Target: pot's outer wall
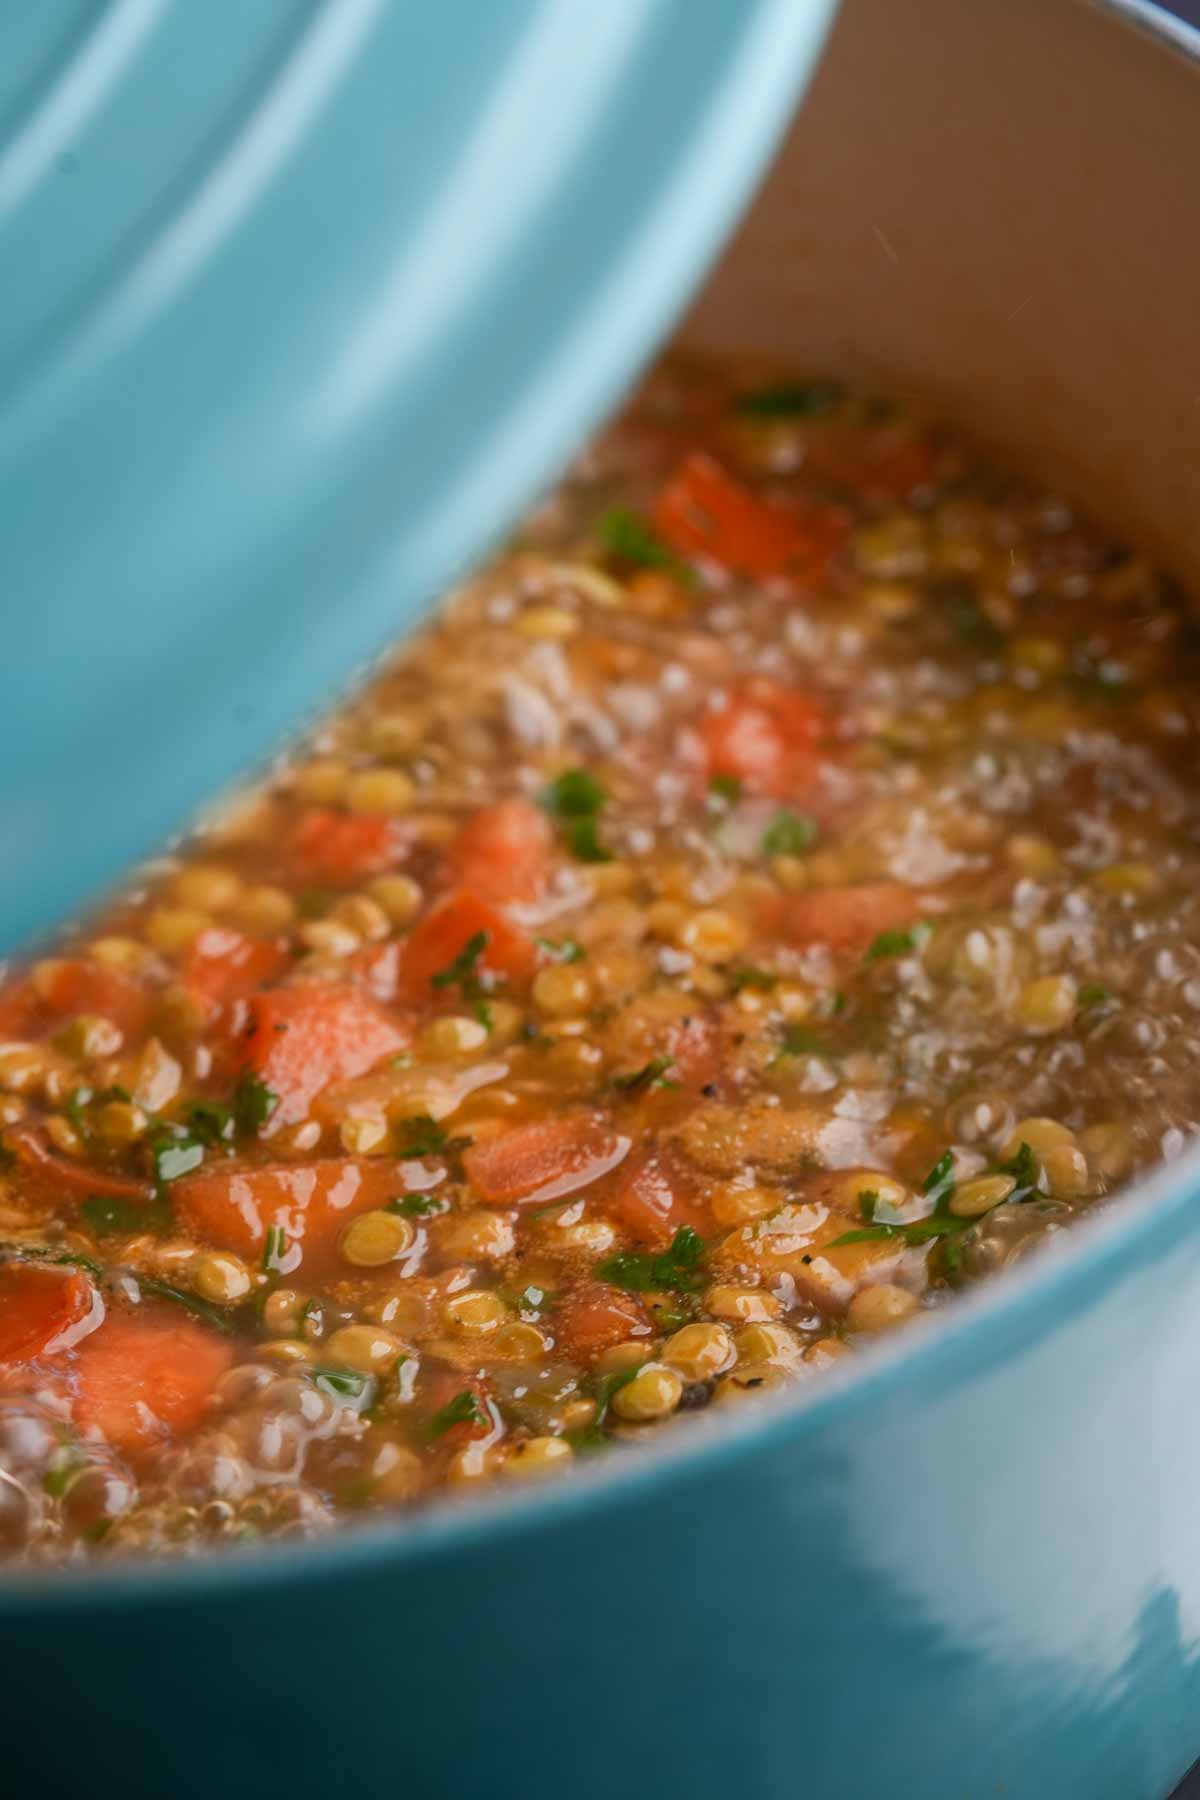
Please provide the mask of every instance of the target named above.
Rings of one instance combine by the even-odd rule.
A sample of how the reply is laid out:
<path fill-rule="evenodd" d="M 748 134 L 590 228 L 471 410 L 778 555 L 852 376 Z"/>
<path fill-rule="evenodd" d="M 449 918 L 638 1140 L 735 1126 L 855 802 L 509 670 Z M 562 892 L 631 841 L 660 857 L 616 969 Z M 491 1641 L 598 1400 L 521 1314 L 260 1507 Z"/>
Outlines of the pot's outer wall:
<path fill-rule="evenodd" d="M 1068 1303 L 1057 1317 L 1009 1308 L 982 1357 L 948 1354 L 925 1381 L 895 1383 L 885 1409 L 847 1401 L 815 1432 L 784 1420 L 763 1448 L 722 1458 L 700 1478 L 681 1469 L 653 1488 L 615 1489 L 606 1506 L 553 1516 L 539 1534 L 477 1539 L 398 1570 L 379 1563 L 246 1594 L 32 1609 L 10 1621 L 0 1715 L 13 1794 L 89 1794 L 99 1800 L 284 1800 L 338 1794 L 597 1800 L 623 1795 L 872 1800 L 884 1795 L 933 1800 L 1158 1800 L 1191 1760 L 1199 1724 L 1200 1441 L 1190 1427 L 1200 1370 L 1200 1245 L 1189 1242 L 1132 1256 L 1119 1284 Z"/>
<path fill-rule="evenodd" d="M 189 1592 L 78 1592 L 46 1605 L 10 1593 L 0 1612 L 0 1734 L 12 1792 L 134 1800 L 300 1800 L 333 1794 L 599 1800 L 627 1794 L 674 1799 L 1161 1800 L 1200 1749 L 1200 1440 L 1200 1234 L 1176 1206 L 1068 1279 L 1033 1287 L 928 1341 L 924 1352 L 815 1413 L 781 1417 L 767 1433 L 575 1506 L 530 1507 L 529 1524 L 408 1558 L 384 1547 L 283 1584 L 216 1579 Z M 860 350 L 1002 442 L 1044 444 L 1197 569 L 1196 398 L 1200 181 L 1200 72 L 1075 0 L 849 0 L 822 76 L 764 206 L 802 206 L 781 220 L 760 207 L 697 317 L 709 337 L 754 329 L 795 356 L 861 366 Z M 1057 217 L 1058 261 L 1050 264 L 1046 232 Z"/>

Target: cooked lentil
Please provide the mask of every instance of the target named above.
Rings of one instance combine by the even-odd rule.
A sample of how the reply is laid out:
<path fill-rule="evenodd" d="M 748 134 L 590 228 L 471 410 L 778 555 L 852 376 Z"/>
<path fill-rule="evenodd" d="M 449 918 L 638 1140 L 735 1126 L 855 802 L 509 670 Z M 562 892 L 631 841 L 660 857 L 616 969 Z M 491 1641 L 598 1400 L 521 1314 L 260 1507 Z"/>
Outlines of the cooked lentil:
<path fill-rule="evenodd" d="M 170 1551 L 327 1530 L 342 1516 L 408 1506 L 506 1476 L 553 1477 L 593 1450 L 649 1442 L 673 1415 L 806 1382 L 1097 1208 L 1193 1132 L 1200 1031 L 1200 808 L 1194 771 L 1200 637 L 1169 582 L 1054 498 L 993 470 L 941 430 L 825 383 L 820 407 L 754 393 L 745 372 L 668 366 L 528 522 L 516 542 L 288 763 L 57 949 L 0 987 L 0 1548 L 31 1560 Z"/>

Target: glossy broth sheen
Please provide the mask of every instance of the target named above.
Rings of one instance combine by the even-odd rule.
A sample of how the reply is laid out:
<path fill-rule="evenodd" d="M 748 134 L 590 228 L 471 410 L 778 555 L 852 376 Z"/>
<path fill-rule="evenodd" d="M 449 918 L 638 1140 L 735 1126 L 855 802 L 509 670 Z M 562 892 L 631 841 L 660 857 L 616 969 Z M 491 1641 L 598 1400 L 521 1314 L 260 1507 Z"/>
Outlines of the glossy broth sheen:
<path fill-rule="evenodd" d="M 803 1382 L 1019 1257 L 1186 1141 L 1200 1044 L 1200 821 L 1195 780 L 1197 631 L 1158 573 L 1049 497 L 983 465 L 953 438 L 835 385 L 676 365 L 662 370 L 503 556 L 272 777 L 45 960 L 11 972 L 0 994 L 0 1538 L 7 1553 L 36 1560 L 174 1550 L 295 1533 L 501 1481 L 562 1475 L 582 1457 L 647 1444 L 673 1415 Z"/>

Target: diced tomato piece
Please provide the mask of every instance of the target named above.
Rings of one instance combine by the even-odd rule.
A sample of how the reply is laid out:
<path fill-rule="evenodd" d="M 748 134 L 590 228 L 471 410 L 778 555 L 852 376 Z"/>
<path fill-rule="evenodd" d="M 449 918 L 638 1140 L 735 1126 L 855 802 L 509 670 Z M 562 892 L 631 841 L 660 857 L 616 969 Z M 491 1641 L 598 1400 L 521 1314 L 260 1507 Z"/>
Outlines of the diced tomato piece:
<path fill-rule="evenodd" d="M 229 1341 L 187 1319 L 113 1313 L 79 1348 L 75 1371 L 74 1420 L 81 1429 L 97 1431 L 115 1449 L 133 1455 L 144 1454 L 195 1429 L 204 1419 L 215 1383 L 234 1360 L 234 1347 Z"/>
<path fill-rule="evenodd" d="M 489 973 L 516 985 L 529 979 L 534 971 L 536 952 L 532 939 L 512 925 L 494 906 L 472 894 L 458 893 L 439 903 L 418 923 L 402 947 L 398 987 L 400 998 L 414 1005 L 427 1004 L 439 995 L 433 979 L 447 971 L 468 945 L 479 936 L 485 940 L 479 955 L 473 962 L 470 974 Z"/>
<path fill-rule="evenodd" d="M 248 995 L 275 979 L 288 967 L 290 959 L 284 946 L 278 941 L 252 938 L 238 931 L 222 927 L 209 927 L 198 934 L 185 954 L 180 971 L 182 984 L 197 998 L 215 1008 Z"/>
<path fill-rule="evenodd" d="M 552 835 L 547 819 L 535 804 L 522 798 L 509 798 L 475 812 L 465 823 L 447 851 L 447 866 L 454 886 L 499 903 L 533 901 L 542 893 L 549 871 Z"/>
<path fill-rule="evenodd" d="M 154 1197 L 154 1186 L 147 1180 L 110 1171 L 64 1157 L 50 1150 L 34 1130 L 22 1127 L 10 1130 L 5 1141 L 30 1179 L 32 1185 L 52 1197 L 70 1196 L 84 1198 L 90 1195 L 108 1196 L 150 1203 Z"/>
<path fill-rule="evenodd" d="M 67 1350 L 102 1323 L 105 1308 L 94 1285 L 82 1271 L 68 1267 L 50 1267 L 31 1262 L 12 1261 L 0 1267 L 0 1363 L 22 1363 Z"/>
<path fill-rule="evenodd" d="M 39 966 L 36 987 L 44 1008 L 52 1018 L 83 1013 L 100 1015 L 110 1020 L 129 1040 L 141 1036 L 148 1022 L 152 1003 L 150 995 L 131 977 L 85 959 L 51 959 Z"/>
<path fill-rule="evenodd" d="M 794 796 L 810 788 L 820 765 L 820 747 L 832 737 L 833 723 L 827 707 L 815 695 L 766 677 L 752 677 L 731 688 L 724 710 L 706 715 L 701 727 L 710 777 L 729 776 L 743 783 L 751 792 L 779 797 Z"/>
<path fill-rule="evenodd" d="M 279 1103 L 270 1120 L 271 1128 L 305 1118 L 314 1097 L 329 1083 L 362 1075 L 388 1055 L 405 1048 L 409 1034 L 369 996 L 356 989 L 312 984 L 276 988 L 249 1001 L 250 1028 L 241 1048 L 243 1061 L 277 1094 Z"/>
<path fill-rule="evenodd" d="M 732 476 L 711 456 L 699 452 L 689 455 L 656 500 L 652 522 L 659 536 L 682 556 L 708 558 L 732 572 L 759 579 L 794 573 L 809 582 L 820 580 L 832 554 L 845 538 L 847 527 L 843 514 L 829 507 L 784 507 L 763 499 Z"/>
<path fill-rule="evenodd" d="M 797 945 L 822 943 L 839 952 L 862 952 L 882 933 L 916 923 L 921 913 L 920 897 L 914 889 L 896 882 L 885 881 L 854 886 L 838 886 L 810 890 L 766 903 L 763 925 Z"/>
<path fill-rule="evenodd" d="M 667 1245 L 680 1227 L 688 1226 L 703 1236 L 712 1229 L 712 1222 L 703 1206 L 698 1203 L 683 1172 L 660 1152 L 642 1149 L 620 1170 L 608 1209 L 637 1239 L 656 1247 Z"/>
<path fill-rule="evenodd" d="M 27 1039 L 37 1031 L 41 1015 L 39 998 L 31 983 L 26 979 L 10 983 L 0 990 L 0 1041 Z"/>
<path fill-rule="evenodd" d="M 582 1110 L 534 1121 L 472 1146 L 463 1155 L 464 1172 L 476 1193 L 489 1202 L 514 1203 L 536 1201 L 544 1204 L 582 1189 L 618 1166 L 630 1148 L 630 1139 L 619 1134 L 601 1115 Z"/>
<path fill-rule="evenodd" d="M 278 1260 L 289 1275 L 303 1262 L 307 1269 L 332 1253 L 343 1225 L 359 1212 L 381 1205 L 405 1191 L 402 1166 L 388 1159 L 329 1158 L 306 1164 L 232 1168 L 217 1162 L 175 1182 L 171 1190 L 176 1216 L 182 1226 L 212 1244 L 255 1260 L 264 1249 L 269 1226 L 282 1231 L 286 1244 Z"/>
<path fill-rule="evenodd" d="M 589 1282 L 568 1295 L 559 1308 L 554 1319 L 555 1334 L 561 1346 L 569 1354 L 587 1362 L 617 1344 L 632 1338 L 650 1335 L 650 1323 L 644 1307 L 632 1294 L 599 1282 Z"/>
<path fill-rule="evenodd" d="M 299 878 L 318 884 L 345 886 L 393 867 L 403 856 L 404 841 L 396 821 L 382 814 L 348 814 L 325 808 L 314 808 L 300 815 L 286 839 L 286 855 Z"/>

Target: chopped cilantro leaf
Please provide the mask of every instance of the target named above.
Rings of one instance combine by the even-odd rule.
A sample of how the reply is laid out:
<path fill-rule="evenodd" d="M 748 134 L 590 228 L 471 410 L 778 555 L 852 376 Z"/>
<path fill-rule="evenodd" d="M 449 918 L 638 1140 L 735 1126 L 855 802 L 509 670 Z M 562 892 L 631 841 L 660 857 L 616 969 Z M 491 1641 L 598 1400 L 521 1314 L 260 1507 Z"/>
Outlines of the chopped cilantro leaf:
<path fill-rule="evenodd" d="M 476 991 L 478 980 L 476 965 L 486 949 L 490 937 L 486 930 L 480 930 L 470 937 L 450 964 L 430 977 L 430 985 L 436 989 L 444 989 L 451 986 L 460 986 L 465 994 L 472 994 Z"/>
<path fill-rule="evenodd" d="M 1041 1169 L 1039 1160 L 1031 1146 L 1024 1139 L 1012 1157 L 998 1165 L 998 1172 L 1013 1176 L 1017 1185 L 1009 1196 L 1010 1201 L 1020 1202 L 1045 1198 L 1040 1188 Z"/>
<path fill-rule="evenodd" d="M 544 811 L 559 819 L 577 819 L 596 815 L 606 802 L 607 796 L 600 784 L 586 770 L 572 769 L 563 772 L 542 791 L 538 801 Z"/>
<path fill-rule="evenodd" d="M 367 1374 L 356 1370 L 313 1365 L 307 1371 L 308 1376 L 319 1389 L 336 1397 L 360 1397 L 366 1390 L 372 1378 Z"/>
<path fill-rule="evenodd" d="M 403 1135 L 402 1153 L 416 1157 L 436 1156 L 445 1150 L 448 1142 L 447 1135 L 429 1115 L 419 1115 L 403 1120 L 400 1128 Z"/>
<path fill-rule="evenodd" d="M 574 939 L 568 938 L 556 941 L 540 935 L 536 940 L 537 944 L 558 963 L 572 964 L 584 959 L 586 955 L 584 947 Z"/>
<path fill-rule="evenodd" d="M 832 1248 L 862 1242 L 883 1240 L 893 1238 L 904 1238 L 910 1228 L 882 1223 L 869 1225 L 851 1230 L 830 1241 L 828 1247 Z"/>
<path fill-rule="evenodd" d="M 159 1198 L 149 1204 L 111 1195 L 91 1195 L 83 1201 L 80 1209 L 82 1217 L 96 1236 L 122 1233 L 163 1232 L 171 1228 L 173 1221 L 170 1203 L 165 1194 L 160 1194 Z"/>
<path fill-rule="evenodd" d="M 922 947 L 932 932 L 932 926 L 927 923 L 919 923 L 906 930 L 887 930 L 879 934 L 868 947 L 864 958 L 867 962 L 907 955 Z"/>
<path fill-rule="evenodd" d="M 780 1054 L 796 1056 L 807 1055 L 830 1055 L 828 1047 L 818 1035 L 801 1024 L 791 1023 L 785 1025 L 782 1036 Z"/>
<path fill-rule="evenodd" d="M 1081 1007 L 1089 1008 L 1103 1005 L 1112 1000 L 1113 996 L 1110 990 L 1100 984 L 1091 983 L 1082 985 L 1078 993 L 1078 1001 Z"/>
<path fill-rule="evenodd" d="M 593 864 L 604 863 L 612 860 L 611 854 L 599 841 L 597 822 L 593 816 L 569 821 L 565 828 L 565 837 L 568 848 L 576 861 Z"/>
<path fill-rule="evenodd" d="M 98 1262 L 84 1254 L 71 1251 L 57 1251 L 45 1246 L 10 1243 L 0 1243 L 0 1259 L 13 1258 L 20 1261 L 35 1260 L 56 1266 L 78 1267 L 97 1279 L 103 1279 L 105 1271 Z"/>
<path fill-rule="evenodd" d="M 775 972 L 751 966 L 740 966 L 730 973 L 735 992 L 740 992 L 744 989 L 752 989 L 766 991 L 774 987 L 779 979 Z"/>
<path fill-rule="evenodd" d="M 643 517 L 631 509 L 623 506 L 613 506 L 597 520 L 596 533 L 602 548 L 613 558 L 639 566 L 664 570 L 690 583 L 693 578 L 691 569 L 657 535 Z"/>
<path fill-rule="evenodd" d="M 204 1160 L 205 1148 L 203 1143 L 181 1127 L 161 1125 L 148 1135 L 146 1141 L 150 1150 L 156 1181 L 160 1184 L 167 1184 L 195 1170 Z"/>
<path fill-rule="evenodd" d="M 51 1498 L 62 1499 L 75 1477 L 87 1464 L 87 1457 L 75 1443 L 64 1443 L 55 1449 L 43 1478 L 43 1489 Z"/>
<path fill-rule="evenodd" d="M 586 770 L 566 770 L 542 791 L 538 801 L 543 809 L 561 822 L 567 847 L 578 861 L 596 863 L 612 860 L 610 853 L 598 840 L 598 819 L 607 797 L 604 790 Z"/>
<path fill-rule="evenodd" d="M 194 1103 L 188 1116 L 188 1127 L 193 1137 L 211 1146 L 231 1143 L 235 1124 L 232 1108 L 221 1103 L 206 1100 Z"/>
<path fill-rule="evenodd" d="M 177 1305 L 194 1317 L 220 1332 L 227 1335 L 232 1334 L 237 1328 L 227 1313 L 189 1292 L 152 1277 L 138 1276 L 138 1285 L 144 1293 L 148 1293 Z"/>
<path fill-rule="evenodd" d="M 613 1076 L 613 1085 L 627 1093 L 636 1093 L 652 1088 L 678 1087 L 679 1083 L 666 1078 L 668 1072 L 674 1065 L 674 1058 L 668 1054 L 653 1058 L 638 1070 Z"/>
<path fill-rule="evenodd" d="M 487 1416 L 478 1397 L 472 1389 L 465 1389 L 457 1394 L 434 1414 L 428 1423 L 427 1430 L 430 1437 L 437 1438 L 455 1426 L 461 1424 L 487 1424 Z"/>
<path fill-rule="evenodd" d="M 287 1236 L 282 1226 L 275 1224 L 269 1224 L 266 1230 L 261 1266 L 265 1272 L 278 1272 L 289 1248 Z"/>
<path fill-rule="evenodd" d="M 273 1115 L 279 1104 L 279 1097 L 264 1080 L 247 1072 L 239 1080 L 233 1095 L 233 1112 L 237 1130 L 244 1135 L 257 1134 Z"/>
<path fill-rule="evenodd" d="M 843 399 L 844 391 L 840 384 L 825 380 L 817 380 L 806 383 L 782 383 L 765 386 L 739 395 L 734 402 L 734 410 L 745 418 L 810 418 L 823 416 L 836 409 Z"/>
<path fill-rule="evenodd" d="M 921 1185 L 921 1192 L 933 1198 L 937 1209 L 942 1210 L 944 1205 L 953 1193 L 956 1185 L 953 1153 L 948 1149 L 927 1174 Z"/>
<path fill-rule="evenodd" d="M 786 810 L 780 810 L 774 817 L 763 834 L 761 845 L 764 854 L 769 856 L 801 854 L 812 846 L 817 836 L 817 827 L 809 817 Z"/>
<path fill-rule="evenodd" d="M 494 1015 L 492 1007 L 488 1002 L 481 1000 L 476 1002 L 473 1008 L 473 1015 L 489 1034 L 494 1029 Z"/>
<path fill-rule="evenodd" d="M 741 797 L 743 786 L 742 781 L 736 777 L 726 774 L 719 774 L 712 777 L 708 785 L 708 792 L 713 799 L 730 807 L 735 806 Z"/>
<path fill-rule="evenodd" d="M 705 1253 L 704 1242 L 691 1227 L 684 1226 L 677 1230 L 667 1250 L 658 1254 L 642 1252 L 620 1252 L 601 1263 L 596 1270 L 600 1278 L 631 1291 L 644 1292 L 665 1289 L 681 1292 L 695 1292 L 703 1283 L 697 1269 Z"/>
<path fill-rule="evenodd" d="M 413 1192 L 387 1202 L 383 1210 L 411 1217 L 436 1216 L 449 1210 L 449 1202 L 434 1194 Z"/>
<path fill-rule="evenodd" d="M 921 1192 L 935 1200 L 935 1211 L 928 1216 L 908 1223 L 883 1221 L 876 1217 L 880 1196 L 873 1190 L 864 1190 L 858 1194 L 859 1210 L 865 1221 L 864 1226 L 842 1234 L 829 1247 L 869 1241 L 882 1241 L 892 1239 L 913 1247 L 937 1239 L 953 1239 L 976 1223 L 974 1219 L 953 1215 L 947 1208 L 955 1189 L 953 1153 L 947 1150 L 921 1182 Z"/>
<path fill-rule="evenodd" d="M 587 1451 L 602 1448 L 610 1441 L 604 1428 L 614 1395 L 633 1380 L 641 1364 L 595 1378 L 592 1383 L 592 1393 L 596 1406 L 595 1418 L 586 1426 L 567 1435 L 567 1440 L 577 1449 Z"/>
<path fill-rule="evenodd" d="M 86 1140 L 90 1135 L 90 1125 L 85 1115 L 84 1109 L 93 1098 L 92 1090 L 85 1086 L 80 1086 L 72 1091 L 64 1104 L 64 1111 L 78 1133 Z"/>

